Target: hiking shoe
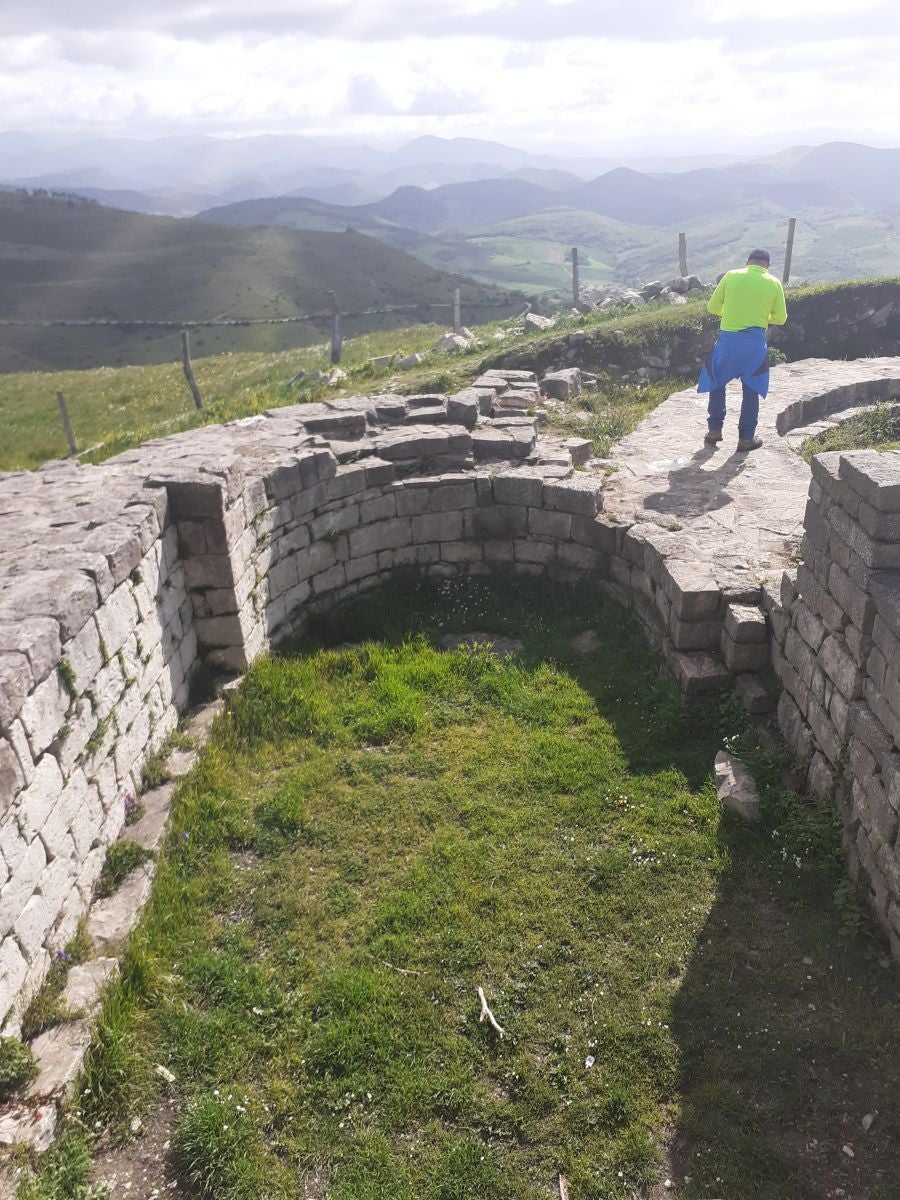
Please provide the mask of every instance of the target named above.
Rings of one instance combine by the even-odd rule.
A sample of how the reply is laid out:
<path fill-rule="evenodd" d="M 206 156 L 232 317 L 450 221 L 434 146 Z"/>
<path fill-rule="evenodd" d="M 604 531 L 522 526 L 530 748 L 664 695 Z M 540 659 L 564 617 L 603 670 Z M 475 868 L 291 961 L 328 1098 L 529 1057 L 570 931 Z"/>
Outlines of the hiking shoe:
<path fill-rule="evenodd" d="M 704 443 L 710 446 L 714 446 L 723 440 L 723 432 L 721 427 L 713 429 L 709 429 L 704 439 Z"/>
<path fill-rule="evenodd" d="M 763 443 L 762 439 L 756 435 L 750 438 L 739 438 L 737 445 L 737 452 L 747 452 L 756 450 L 762 447 Z"/>

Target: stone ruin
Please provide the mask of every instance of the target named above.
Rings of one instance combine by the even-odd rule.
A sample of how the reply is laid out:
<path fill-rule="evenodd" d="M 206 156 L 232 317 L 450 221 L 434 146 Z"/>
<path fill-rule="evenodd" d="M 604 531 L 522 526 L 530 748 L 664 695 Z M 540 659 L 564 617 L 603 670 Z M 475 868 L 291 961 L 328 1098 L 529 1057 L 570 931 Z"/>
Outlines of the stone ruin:
<path fill-rule="evenodd" d="M 772 666 L 784 684 L 776 717 L 816 796 L 833 799 L 843 819 L 848 860 L 900 958 L 900 455 L 820 455 L 809 474 L 790 438 L 857 405 L 900 393 L 900 360 L 802 363 L 776 370 L 766 449 L 737 465 L 712 467 L 701 452 L 703 406 L 691 392 L 673 396 L 601 463 L 586 440 L 539 435 L 540 386 L 531 372 L 496 369 L 454 396 L 373 396 L 272 410 L 264 415 L 148 443 L 96 467 L 58 461 L 35 471 L 0 475 L 0 1017 L 5 1034 L 18 1034 L 23 1010 L 88 908 L 110 843 L 120 835 L 147 756 L 163 743 L 189 705 L 192 679 L 201 665 L 237 674 L 269 647 L 302 629 L 310 614 L 345 602 L 408 568 L 437 577 L 507 571 L 571 582 L 588 578 L 635 612 L 688 699 L 735 686 L 749 711 L 764 713 L 775 705 L 764 679 Z M 582 384 L 574 368 L 545 376 L 543 394 L 571 399 Z M 112 956 L 118 938 L 93 922 L 99 950 Z"/>
<path fill-rule="evenodd" d="M 585 285 L 580 289 L 578 312 L 606 311 L 611 309 L 629 307 L 640 307 L 652 301 L 663 301 L 673 305 L 686 304 L 689 296 L 695 296 L 709 289 L 697 275 L 677 276 L 667 282 L 656 280 L 637 288 L 615 283 Z"/>

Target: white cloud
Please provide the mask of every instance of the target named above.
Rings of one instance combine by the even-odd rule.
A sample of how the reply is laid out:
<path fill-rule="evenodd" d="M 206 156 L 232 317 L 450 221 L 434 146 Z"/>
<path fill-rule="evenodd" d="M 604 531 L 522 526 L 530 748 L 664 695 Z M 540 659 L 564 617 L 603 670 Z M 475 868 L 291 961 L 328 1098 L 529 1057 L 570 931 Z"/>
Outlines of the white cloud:
<path fill-rule="evenodd" d="M 484 105 L 479 96 L 472 92 L 458 91 L 448 87 L 437 86 L 423 89 L 415 94 L 405 111 L 410 115 L 424 116 L 450 117 L 484 111 Z"/>
<path fill-rule="evenodd" d="M 570 0 L 446 0 L 439 6 L 411 0 L 239 0 L 130 0 L 0 0 L 0 110 L 5 128 L 108 131 L 144 135 L 182 130 L 233 133 L 277 130 L 394 141 L 424 133 L 494 138 L 552 152 L 564 143 L 581 145 L 591 153 L 733 149 L 761 138 L 783 145 L 825 125 L 843 137 L 893 142 L 900 92 L 895 66 L 900 48 L 900 16 L 892 0 L 863 0 L 851 10 L 844 0 L 782 0 L 765 12 L 745 0 Z"/>
<path fill-rule="evenodd" d="M 812 19 L 817 37 L 844 37 L 858 30 L 861 18 L 881 27 L 896 23 L 893 0 L 861 0 L 851 7 L 842 0 L 785 0 L 762 10 L 755 0 L 630 0 L 556 0 L 445 0 L 437 6 L 411 0 L 264 0 L 255 6 L 243 0 L 157 0 L 150 6 L 143 0 L 93 0 L 81 4 L 66 0 L 5 0 L 0 17 L 0 36 L 64 29 L 101 32 L 126 29 L 143 29 L 165 33 L 175 38 L 207 38 L 235 34 L 305 35 L 348 40 L 381 40 L 393 42 L 409 37 L 450 38 L 460 35 L 540 42 L 578 36 L 588 38 L 611 37 L 655 41 L 702 36 L 713 24 L 719 33 L 751 34 L 754 29 L 763 37 L 770 28 L 798 20 L 805 23 L 793 32 L 799 42 Z"/>
<path fill-rule="evenodd" d="M 396 105 L 382 86 L 370 75 L 354 75 L 350 80 L 347 87 L 347 110 L 354 114 L 396 114 L 398 110 Z"/>

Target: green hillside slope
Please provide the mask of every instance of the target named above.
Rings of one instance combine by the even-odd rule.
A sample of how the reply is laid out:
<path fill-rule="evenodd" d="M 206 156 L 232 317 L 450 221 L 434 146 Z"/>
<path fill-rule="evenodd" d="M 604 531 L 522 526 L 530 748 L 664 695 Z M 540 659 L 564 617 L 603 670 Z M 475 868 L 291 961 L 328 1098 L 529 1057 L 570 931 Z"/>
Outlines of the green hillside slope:
<path fill-rule="evenodd" d="M 678 272 L 678 232 L 687 233 L 689 270 L 710 281 L 739 262 L 752 246 L 761 245 L 770 249 L 776 269 L 780 270 L 787 235 L 787 214 L 780 207 L 762 202 L 662 228 L 627 223 L 571 209 L 553 209 L 528 217 L 502 222 L 458 240 L 452 260 L 446 257 L 447 243 L 439 249 L 427 244 L 414 252 L 425 261 L 451 270 L 453 261 L 470 274 L 500 285 L 568 294 L 571 273 L 570 260 L 571 246 L 579 246 L 580 275 L 584 284 L 612 280 L 638 285 L 655 278 L 668 278 Z M 823 209 L 799 210 L 792 276 L 795 281 L 831 282 L 900 273 L 900 220 L 891 216 Z"/>
<path fill-rule="evenodd" d="M 335 291 L 345 313 L 390 306 L 421 306 L 420 312 L 347 320 L 347 333 L 407 324 L 415 318 L 447 322 L 451 284 L 448 276 L 383 243 L 355 232 L 306 232 L 272 228 L 227 228 L 208 223 L 147 216 L 57 199 L 1 194 L 0 199 L 0 320 L 56 321 L 93 319 L 120 322 L 287 318 L 328 309 L 328 291 Z M 159 362 L 174 357 L 174 331 L 149 328 L 0 327 L 0 370 L 80 367 Z M 325 325 L 301 324 L 203 329 L 194 334 L 195 353 L 203 355 L 230 350 L 276 351 L 321 340 Z M 473 282 L 463 288 L 464 318 L 474 322 L 507 315 L 521 308 L 522 298 Z"/>
<path fill-rule="evenodd" d="M 799 218 L 793 275 L 810 282 L 830 282 L 900 270 L 900 206 L 882 203 L 900 153 L 833 146 L 762 165 L 695 170 L 671 175 L 650 175 L 627 169 L 616 169 L 577 187 L 553 191 L 537 183 L 547 173 L 517 172 L 517 176 L 431 189 L 405 188 L 374 204 L 347 209 L 302 199 L 258 200 L 209 211 L 204 218 L 246 224 L 253 222 L 317 228 L 356 228 L 402 248 L 432 266 L 467 273 L 491 284 L 568 295 L 570 273 L 566 258 L 577 244 L 585 283 L 613 280 L 636 285 L 677 271 L 677 234 L 689 233 L 689 270 L 711 279 L 731 266 L 754 244 L 768 245 L 777 261 L 783 251 L 789 216 Z"/>

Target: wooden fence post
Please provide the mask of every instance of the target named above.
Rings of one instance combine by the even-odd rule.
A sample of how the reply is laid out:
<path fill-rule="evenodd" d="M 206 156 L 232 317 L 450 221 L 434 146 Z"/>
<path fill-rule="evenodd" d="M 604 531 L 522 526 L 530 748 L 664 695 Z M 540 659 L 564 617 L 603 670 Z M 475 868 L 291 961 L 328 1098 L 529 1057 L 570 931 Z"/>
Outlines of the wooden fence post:
<path fill-rule="evenodd" d="M 783 274 L 783 284 L 787 285 L 789 281 L 792 262 L 792 258 L 794 239 L 796 227 L 796 218 L 792 217 L 789 221 L 789 225 L 785 256 Z"/>
<path fill-rule="evenodd" d="M 183 370 L 197 410 L 202 409 L 203 404 L 202 396 L 194 375 L 191 362 L 189 334 L 187 330 L 181 330 L 181 337 L 182 359 Z"/>
<path fill-rule="evenodd" d="M 579 258 L 577 247 L 572 247 L 572 277 L 573 299 L 573 306 L 578 307 L 580 300 Z"/>
<path fill-rule="evenodd" d="M 69 416 L 65 399 L 62 391 L 57 391 L 57 400 L 63 427 L 67 440 L 70 456 L 76 456 L 78 452 L 74 433 Z"/>
<path fill-rule="evenodd" d="M 331 299 L 332 313 L 332 323 L 331 354 L 330 359 L 332 366 L 337 366 L 341 359 L 343 339 L 342 332 L 340 307 L 335 292 L 327 293 Z"/>
<path fill-rule="evenodd" d="M 679 269 L 682 279 L 688 275 L 687 258 L 687 241 L 685 233 L 679 233 Z"/>
<path fill-rule="evenodd" d="M 462 329 L 461 314 L 460 289 L 460 277 L 457 273 L 452 276 L 452 311 L 453 333 L 458 335 Z"/>

